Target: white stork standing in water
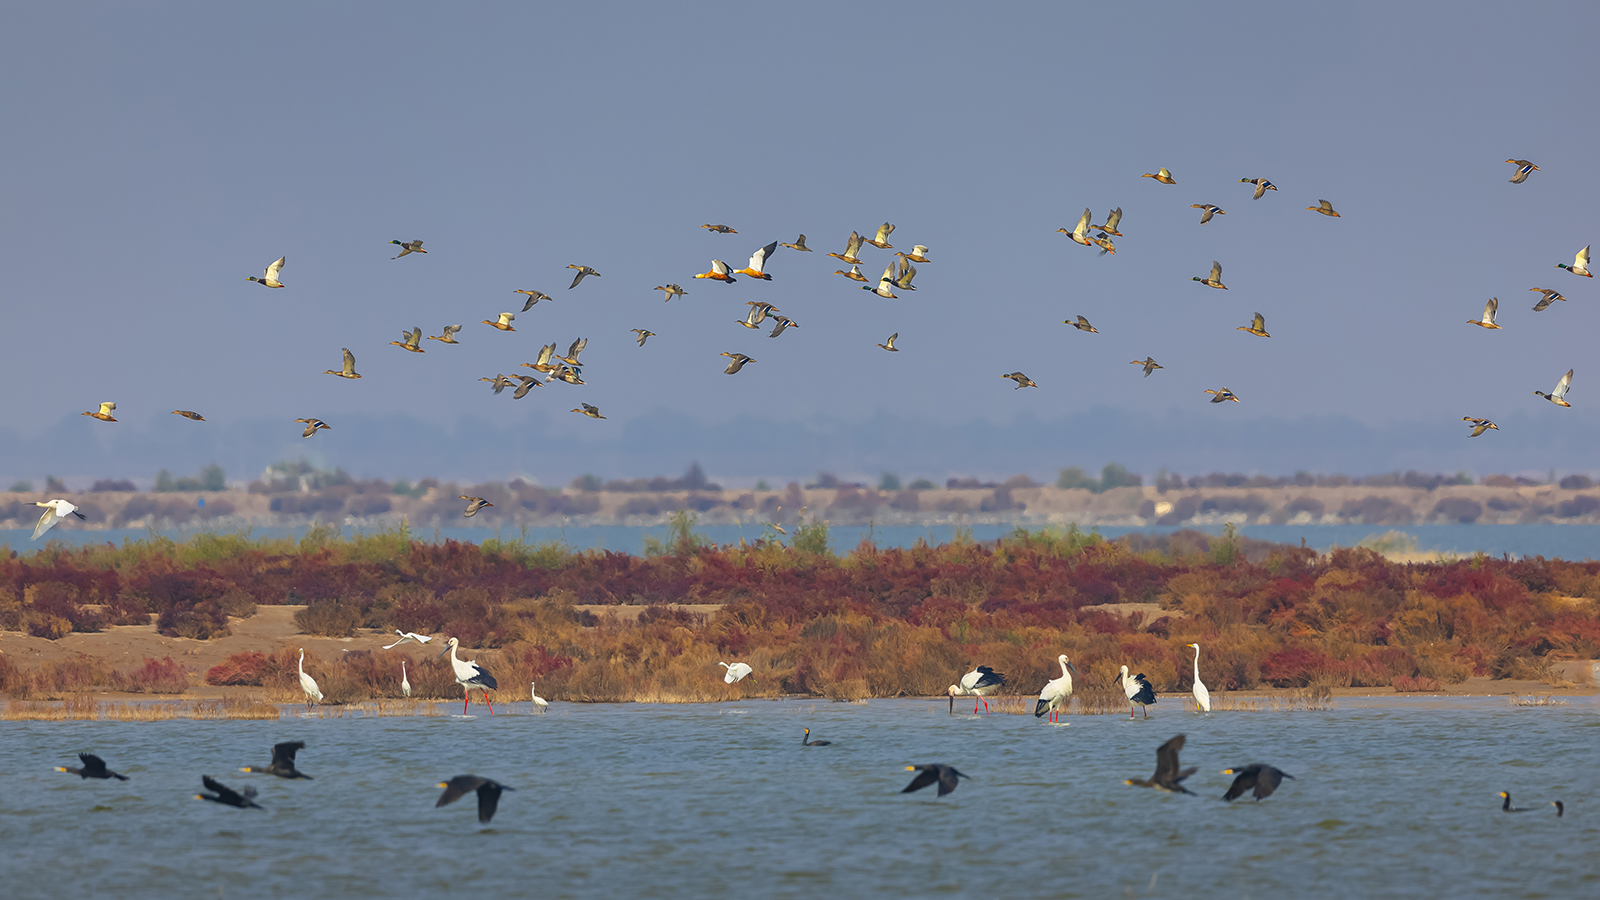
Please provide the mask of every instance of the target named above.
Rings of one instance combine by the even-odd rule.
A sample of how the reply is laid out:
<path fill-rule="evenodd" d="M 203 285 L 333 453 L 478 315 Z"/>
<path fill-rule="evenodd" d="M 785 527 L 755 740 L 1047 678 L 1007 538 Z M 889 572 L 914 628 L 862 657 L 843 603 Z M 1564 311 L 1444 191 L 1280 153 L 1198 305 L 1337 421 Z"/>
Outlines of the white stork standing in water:
<path fill-rule="evenodd" d="M 986 714 L 989 713 L 985 696 L 993 693 L 1006 683 L 1004 674 L 996 673 L 988 666 L 977 666 L 974 671 L 964 674 L 957 684 L 952 685 L 946 690 L 950 697 L 949 710 L 952 714 L 955 696 L 972 695 L 982 702 Z M 977 714 L 978 702 L 975 702 L 973 714 Z"/>
<path fill-rule="evenodd" d="M 464 698 L 463 715 L 465 715 L 470 702 L 470 688 L 476 685 L 483 691 L 484 702 L 493 716 L 494 714 L 487 693 L 488 689 L 498 687 L 495 678 L 474 661 L 457 660 L 455 652 L 460 643 L 456 637 L 450 637 L 440 656 L 449 655 L 456 682 L 464 687 Z"/>
<path fill-rule="evenodd" d="M 1130 703 L 1130 718 L 1133 718 L 1134 703 L 1144 707 L 1144 716 L 1148 719 L 1148 706 L 1158 702 L 1152 686 L 1142 672 L 1130 677 L 1128 667 L 1124 664 L 1120 669 L 1120 678 L 1122 687 Z"/>
<path fill-rule="evenodd" d="M 1208 689 L 1201 681 L 1198 670 L 1198 660 L 1200 653 L 1200 647 L 1197 642 L 1186 645 L 1195 649 L 1193 687 L 1193 692 L 1198 708 L 1203 711 L 1210 712 L 1211 708 Z"/>
<path fill-rule="evenodd" d="M 1048 682 L 1041 691 L 1033 714 L 1037 717 L 1043 717 L 1048 711 L 1052 722 L 1059 722 L 1059 711 L 1065 706 L 1073 691 L 1072 673 L 1076 671 L 1064 653 L 1057 658 L 1062 670 L 1061 677 Z"/>
<path fill-rule="evenodd" d="M 301 647 L 299 651 L 298 675 L 299 681 L 306 698 L 309 711 L 314 702 L 320 702 L 324 699 L 317 683 L 311 676 L 304 672 L 303 665 L 304 651 Z"/>
<path fill-rule="evenodd" d="M 752 667 L 745 663 L 741 662 L 737 662 L 731 665 L 724 662 L 719 662 L 719 665 L 726 668 L 724 679 L 727 684 L 734 684 L 751 675 L 753 671 Z"/>

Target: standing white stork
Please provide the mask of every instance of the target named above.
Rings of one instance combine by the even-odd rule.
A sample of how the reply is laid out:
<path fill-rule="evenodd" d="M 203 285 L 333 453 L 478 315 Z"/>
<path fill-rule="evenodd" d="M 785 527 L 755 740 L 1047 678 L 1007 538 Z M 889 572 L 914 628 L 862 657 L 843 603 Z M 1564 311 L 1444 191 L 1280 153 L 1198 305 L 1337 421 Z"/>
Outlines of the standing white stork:
<path fill-rule="evenodd" d="M 317 683 L 311 676 L 304 672 L 303 666 L 304 650 L 300 647 L 299 666 L 298 678 L 307 701 L 308 710 L 314 702 L 320 702 L 324 699 Z"/>
<path fill-rule="evenodd" d="M 989 713 L 985 696 L 993 693 L 1006 683 L 1006 677 L 986 666 L 977 666 L 973 671 L 963 675 L 957 684 L 952 685 L 946 690 L 950 697 L 949 712 L 953 713 L 954 698 L 962 695 L 972 695 L 982 702 L 986 714 Z M 977 712 L 979 702 L 975 702 L 973 714 Z"/>
<path fill-rule="evenodd" d="M 459 644 L 458 638 L 452 637 L 447 640 L 447 646 L 439 655 L 449 655 L 456 682 L 464 687 L 464 699 L 463 715 L 465 715 L 470 702 L 470 688 L 477 685 L 483 692 L 484 702 L 493 716 L 494 714 L 486 689 L 499 687 L 493 676 L 473 661 L 464 661 L 457 659 L 455 652 Z"/>
<path fill-rule="evenodd" d="M 412 693 L 412 688 L 406 674 L 404 659 L 402 662 L 402 675 L 401 688 L 404 696 L 409 699 Z"/>
<path fill-rule="evenodd" d="M 1144 707 L 1144 716 L 1148 719 L 1148 706 L 1157 702 L 1152 685 L 1142 672 L 1130 677 L 1128 667 L 1124 664 L 1120 669 L 1120 678 L 1122 687 L 1130 703 L 1130 718 L 1133 718 L 1134 703 Z"/>
<path fill-rule="evenodd" d="M 731 665 L 724 662 L 719 662 L 719 665 L 727 669 L 724 678 L 725 682 L 729 684 L 737 683 L 746 677 L 751 675 L 753 671 L 752 667 L 745 663 L 741 662 L 737 662 Z"/>
<path fill-rule="evenodd" d="M 1208 689 L 1201 681 L 1198 670 L 1198 660 L 1200 653 L 1200 646 L 1197 642 L 1186 645 L 1195 649 L 1193 687 L 1193 692 L 1198 708 L 1203 711 L 1210 712 L 1211 708 Z"/>
<path fill-rule="evenodd" d="M 1065 654 L 1057 656 L 1062 669 L 1062 677 L 1049 681 L 1041 690 L 1034 714 L 1038 717 L 1043 717 L 1048 711 L 1052 722 L 1059 722 L 1059 712 L 1066 704 L 1073 691 L 1072 673 L 1076 671 Z"/>

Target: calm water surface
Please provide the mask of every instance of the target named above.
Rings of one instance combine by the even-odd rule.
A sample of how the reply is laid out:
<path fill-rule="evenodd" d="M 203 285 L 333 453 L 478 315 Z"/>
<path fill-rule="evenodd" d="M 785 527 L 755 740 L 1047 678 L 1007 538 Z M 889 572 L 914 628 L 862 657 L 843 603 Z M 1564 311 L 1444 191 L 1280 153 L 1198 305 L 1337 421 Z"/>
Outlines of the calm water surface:
<path fill-rule="evenodd" d="M 1415 537 L 1418 551 L 1452 552 L 1465 556 L 1476 552 L 1580 560 L 1600 558 L 1600 526 L 1551 524 L 1505 525 L 1448 524 L 1398 526 L 1392 529 Z M 994 540 L 1013 531 L 1014 525 L 947 525 L 881 526 L 834 525 L 830 529 L 830 542 L 836 551 L 847 552 L 868 536 L 881 548 L 913 546 L 920 539 L 934 545 L 950 541 L 959 530 L 980 541 Z M 534 542 L 561 541 L 577 549 L 600 549 L 641 554 L 647 536 L 661 541 L 667 538 L 666 526 L 593 525 L 589 526 L 527 528 L 526 539 Z M 1309 546 L 1325 553 L 1331 546 L 1353 546 L 1365 538 L 1390 532 L 1388 526 L 1350 525 L 1249 525 L 1238 528 L 1241 534 L 1257 539 L 1297 545 L 1303 538 Z M 31 530 L 0 530 L 0 545 L 27 554 L 52 539 L 69 546 L 147 538 L 151 532 L 144 529 L 83 530 L 60 524 L 41 541 L 30 541 Z M 722 545 L 761 537 L 763 526 L 703 525 L 696 532 Z M 521 538 L 522 529 L 448 528 L 439 530 L 438 537 L 477 543 L 493 537 Z M 1102 536 L 1113 539 L 1129 533 L 1168 534 L 1176 530 L 1170 526 L 1095 527 Z M 262 537 L 301 537 L 303 528 L 253 528 L 251 534 Z M 192 529 L 172 529 L 161 533 L 178 541 L 197 533 Z M 418 539 L 432 539 L 434 530 L 420 527 L 413 532 Z M 1199 526 L 1195 530 L 1221 535 L 1222 526 Z M 360 529 L 344 528 L 344 535 L 360 534 Z"/>
<path fill-rule="evenodd" d="M 0 722 L 0 882 L 7 897 L 385 897 L 389 896 L 708 897 L 1585 897 L 1600 896 L 1600 805 L 1596 804 L 1600 708 L 1588 697 L 1557 708 L 1512 708 L 1503 700 L 1343 701 L 1331 712 L 1189 714 L 1158 704 L 1150 722 L 1115 716 L 1073 716 L 1061 727 L 1023 715 L 949 716 L 938 701 L 875 701 L 866 705 L 800 701 L 681 705 L 556 705 L 544 717 L 510 704 L 498 716 L 125 723 Z M 1156 745 L 1179 731 L 1189 734 L 1182 761 L 1202 770 L 1187 782 L 1201 797 L 1177 796 L 1122 785 L 1123 778 L 1150 776 Z M 490 827 L 477 825 L 472 798 L 435 810 L 436 782 L 470 771 L 511 784 Z M 1217 770 L 1254 761 L 1270 762 L 1297 776 L 1264 802 L 1217 803 L 1230 779 Z M 897 793 L 910 780 L 904 764 L 947 762 L 976 777 L 950 796 Z M 271 742 L 307 740 L 299 762 L 317 780 L 289 782 L 235 770 L 267 761 Z M 238 810 L 191 799 L 204 772 L 236 788 L 256 784 L 267 811 Z M 51 770 L 92 749 L 132 781 L 84 781 Z M 1497 809 L 1502 788 L 1534 812 L 1508 816 Z M 801 748 L 804 726 L 835 745 Z M 1557 820 L 1548 800 L 1564 800 L 1567 816 Z"/>

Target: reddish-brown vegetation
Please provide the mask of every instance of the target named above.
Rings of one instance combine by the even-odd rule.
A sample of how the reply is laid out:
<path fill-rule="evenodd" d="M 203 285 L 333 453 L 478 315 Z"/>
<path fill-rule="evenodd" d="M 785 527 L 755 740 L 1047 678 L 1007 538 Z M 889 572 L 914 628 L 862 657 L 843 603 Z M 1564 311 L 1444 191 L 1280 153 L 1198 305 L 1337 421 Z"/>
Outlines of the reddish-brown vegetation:
<path fill-rule="evenodd" d="M 935 694 L 978 662 L 1007 673 L 1018 692 L 1029 692 L 1056 675 L 1055 654 L 1068 653 L 1082 675 L 1080 693 L 1093 692 L 1124 663 L 1144 672 L 1161 691 L 1189 689 L 1189 642 L 1202 644 L 1201 673 L 1212 690 L 1451 683 L 1473 676 L 1542 678 L 1556 659 L 1600 656 L 1600 563 L 1476 558 L 1456 562 L 1397 564 L 1367 550 L 1313 551 L 1184 536 L 1107 542 L 1077 534 L 1015 534 L 997 543 L 880 549 L 866 543 L 844 556 L 827 552 L 825 540 L 708 548 L 686 534 L 647 557 L 509 541 L 423 543 L 394 532 L 343 540 L 316 530 L 297 543 L 205 534 L 181 545 L 159 540 L 72 550 L 50 549 L 0 562 L 0 626 L 54 636 L 157 615 L 161 631 L 199 639 L 226 630 L 229 615 L 249 615 L 257 604 L 306 604 L 295 620 L 306 633 L 345 635 L 366 627 L 455 635 L 500 681 L 505 697 L 525 696 L 528 681 L 538 680 L 543 696 L 567 699 L 710 699 L 794 692 L 841 698 Z M 398 695 L 398 662 L 391 656 L 354 652 L 305 663 L 331 701 Z M 295 656 L 286 651 L 237 655 L 206 673 L 206 682 L 294 691 Z M 408 670 L 416 697 L 460 697 L 444 663 L 429 658 Z M 34 690 L 69 690 L 72 683 L 105 684 L 109 674 L 39 670 L 26 678 Z M 635 623 L 577 611 L 578 604 L 645 606 Z M 757 678 L 731 686 L 721 683 L 718 660 L 751 662 Z M 721 604 L 709 617 L 666 604 Z M 0 664 L 0 691 L 19 676 Z"/>

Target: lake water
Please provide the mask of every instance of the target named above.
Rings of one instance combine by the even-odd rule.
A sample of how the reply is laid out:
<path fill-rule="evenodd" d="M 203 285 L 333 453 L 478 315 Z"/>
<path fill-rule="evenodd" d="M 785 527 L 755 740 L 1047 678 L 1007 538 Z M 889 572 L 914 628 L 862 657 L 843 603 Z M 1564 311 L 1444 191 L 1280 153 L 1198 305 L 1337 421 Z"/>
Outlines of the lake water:
<path fill-rule="evenodd" d="M 1465 556 L 1479 551 L 1493 556 L 1539 556 L 1576 560 L 1600 558 L 1600 525 L 1529 524 L 1525 525 L 1399 525 L 1394 530 L 1415 537 L 1418 551 L 1452 552 Z M 881 547 L 907 547 L 922 539 L 934 545 L 948 541 L 961 529 L 982 542 L 1011 533 L 1013 525 L 919 526 L 831 526 L 830 543 L 836 551 L 846 552 L 869 536 Z M 639 554 L 647 536 L 663 540 L 667 534 L 666 526 L 595 525 L 527 528 L 528 541 L 563 541 L 577 549 L 597 548 Z M 1249 525 L 1239 527 L 1240 534 L 1263 540 L 1297 545 L 1303 537 L 1309 546 L 1323 552 L 1334 546 L 1353 546 L 1365 538 L 1389 532 L 1389 527 L 1364 525 Z M 80 530 L 58 525 L 47 538 L 70 546 L 149 537 L 150 531 L 142 529 Z M 762 528 L 753 526 L 710 525 L 697 527 L 696 532 L 717 543 L 727 544 L 761 537 Z M 480 528 L 448 528 L 437 531 L 439 537 L 475 543 L 498 536 L 510 539 L 524 536 L 522 529 L 498 531 Z M 30 541 L 31 530 L 0 530 L 0 548 L 7 546 L 24 554 L 44 544 Z M 1101 535 L 1111 539 L 1128 533 L 1167 534 L 1176 529 L 1162 526 L 1095 528 Z M 305 528 L 254 528 L 250 533 L 264 537 L 301 536 Z M 161 533 L 178 541 L 197 533 L 191 529 L 172 529 Z M 435 533 L 431 528 L 414 531 L 418 539 L 432 539 Z M 1195 530 L 1221 535 L 1221 526 L 1203 526 Z M 358 529 L 345 528 L 345 535 L 357 533 Z"/>
<path fill-rule="evenodd" d="M 1117 716 L 1069 716 L 1060 727 L 1024 715 L 948 716 L 944 701 L 762 702 L 667 706 L 557 704 L 543 717 L 510 703 L 497 716 L 123 723 L 0 722 L 0 876 L 7 897 L 598 897 L 1579 897 L 1600 895 L 1600 777 L 1594 764 L 1600 717 L 1594 697 L 1564 706 L 1515 709 L 1503 699 L 1342 700 L 1334 711 L 1184 713 L 1176 701 L 1156 705 L 1149 721 Z M 1201 796 L 1170 795 L 1121 783 L 1153 772 L 1155 747 L 1179 731 L 1189 734 L 1181 761 L 1201 769 L 1187 784 Z M 436 810 L 437 782 L 467 772 L 512 785 L 489 828 L 477 824 L 473 796 Z M 1230 780 L 1220 768 L 1265 761 L 1297 776 L 1266 801 L 1217 802 Z M 911 779 L 903 765 L 948 762 L 974 777 L 949 796 L 897 793 Z M 305 739 L 298 765 L 317 780 L 290 782 L 236 770 L 267 761 L 273 741 Z M 194 801 L 202 772 L 236 788 L 255 784 L 265 812 Z M 82 749 L 98 752 L 130 782 L 85 781 L 52 771 Z M 1502 814 L 1500 789 L 1533 812 Z M 803 726 L 834 746 L 801 748 Z M 1566 817 L 1554 817 L 1551 799 L 1565 801 Z"/>

